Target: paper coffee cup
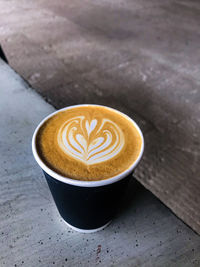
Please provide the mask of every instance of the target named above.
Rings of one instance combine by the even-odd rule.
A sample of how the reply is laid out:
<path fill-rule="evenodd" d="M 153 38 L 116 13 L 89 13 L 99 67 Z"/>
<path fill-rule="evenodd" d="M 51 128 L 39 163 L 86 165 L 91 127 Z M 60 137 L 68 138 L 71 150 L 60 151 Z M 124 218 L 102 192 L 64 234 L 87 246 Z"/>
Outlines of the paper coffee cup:
<path fill-rule="evenodd" d="M 126 115 L 122 113 L 125 116 L 131 120 L 141 137 L 142 141 L 142 145 L 140 153 L 137 158 L 129 168 L 123 172 L 111 178 L 95 181 L 89 181 L 75 180 L 61 175 L 48 167 L 41 159 L 37 150 L 36 139 L 37 134 L 41 126 L 51 117 L 57 113 L 73 107 L 73 106 L 56 111 L 43 119 L 34 132 L 32 140 L 32 150 L 35 159 L 43 171 L 57 208 L 61 216 L 67 224 L 68 226 L 77 231 L 85 233 L 90 233 L 95 232 L 104 228 L 110 223 L 116 212 L 129 180 L 132 176 L 132 174 L 142 157 L 144 149 L 144 141 L 142 132 L 136 123 Z"/>

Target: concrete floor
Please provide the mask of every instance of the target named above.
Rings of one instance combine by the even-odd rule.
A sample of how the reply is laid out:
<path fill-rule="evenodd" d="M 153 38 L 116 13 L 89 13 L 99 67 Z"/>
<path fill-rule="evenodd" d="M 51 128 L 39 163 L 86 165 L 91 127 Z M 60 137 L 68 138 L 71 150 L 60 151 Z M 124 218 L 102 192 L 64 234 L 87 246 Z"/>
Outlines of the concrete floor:
<path fill-rule="evenodd" d="M 195 230 L 200 234 L 200 185 L 199 181 L 200 165 L 199 137 L 200 133 L 200 38 L 200 2 L 196 0 L 170 0 L 166 1 L 152 0 L 148 1 L 140 0 L 127 0 L 67 1 L 38 0 L 34 1 L 0 0 L 0 34 L 1 42 L 10 63 L 45 99 L 57 108 L 79 103 L 95 103 L 107 105 L 117 108 L 134 118 L 139 124 L 144 132 L 146 142 L 146 148 L 143 161 L 137 171 L 138 180 L 148 188 L 179 216 Z"/>
<path fill-rule="evenodd" d="M 38 123 L 48 114 L 54 111 L 53 107 L 47 103 L 27 85 L 25 81 L 6 64 L 0 58 L 0 112 L 1 116 L 0 123 L 0 183 L 0 267 L 88 267 L 179 267 L 200 267 L 200 237 L 191 229 L 180 220 L 150 192 L 134 179 L 131 180 L 120 205 L 119 211 L 110 225 L 103 230 L 92 234 L 84 234 L 73 231 L 62 220 L 55 205 L 42 172 L 33 157 L 31 149 L 31 140 L 33 132 Z"/>

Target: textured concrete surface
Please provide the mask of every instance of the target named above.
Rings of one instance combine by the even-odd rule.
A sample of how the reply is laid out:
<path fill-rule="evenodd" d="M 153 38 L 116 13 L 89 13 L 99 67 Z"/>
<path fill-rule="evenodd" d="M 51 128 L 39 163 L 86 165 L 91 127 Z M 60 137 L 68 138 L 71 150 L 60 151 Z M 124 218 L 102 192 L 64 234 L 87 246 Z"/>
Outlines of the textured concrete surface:
<path fill-rule="evenodd" d="M 195 230 L 200 234 L 200 155 L 199 146 L 200 124 L 200 65 L 200 2 L 196 0 L 171 0 L 165 1 L 153 0 L 149 1 L 139 0 L 117 0 L 55 1 L 40 0 L 32 1 L 8 1 L 0 0 L 0 32 L 1 42 L 11 65 L 30 82 L 32 86 L 57 108 L 80 103 L 95 103 L 108 105 L 119 109 L 134 118 L 139 124 L 144 132 L 146 143 L 144 159 L 137 172 L 138 180 L 148 188 L 179 216 Z"/>
<path fill-rule="evenodd" d="M 153 195 L 137 182 L 132 180 L 118 214 L 111 224 L 105 230 L 92 234 L 82 234 L 75 232 L 68 228 L 59 215 L 49 191 L 48 187 L 40 169 L 34 161 L 31 151 L 31 139 L 33 131 L 42 118 L 54 110 L 52 106 L 48 104 L 27 85 L 13 70 L 0 60 L 0 112 L 1 116 L 0 123 L 0 184 L 0 267 L 23 267 L 83 266 L 142 266 L 151 267 L 200 266 L 200 237 L 180 220 Z"/>

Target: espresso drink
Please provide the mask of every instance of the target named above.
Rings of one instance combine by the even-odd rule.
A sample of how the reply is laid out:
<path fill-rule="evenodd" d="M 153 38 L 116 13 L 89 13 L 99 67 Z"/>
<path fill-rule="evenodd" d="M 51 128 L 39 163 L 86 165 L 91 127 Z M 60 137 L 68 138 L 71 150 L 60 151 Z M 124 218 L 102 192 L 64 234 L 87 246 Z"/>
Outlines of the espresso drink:
<path fill-rule="evenodd" d="M 48 119 L 40 128 L 36 137 L 36 142 L 37 150 L 41 159 L 49 168 L 62 175 L 73 179 L 89 181 L 95 181 L 110 178 L 119 174 L 128 169 L 137 160 L 142 148 L 142 139 L 140 133 L 128 117 L 117 111 L 103 106 L 88 105 L 82 106 L 75 106 L 57 113 Z"/>

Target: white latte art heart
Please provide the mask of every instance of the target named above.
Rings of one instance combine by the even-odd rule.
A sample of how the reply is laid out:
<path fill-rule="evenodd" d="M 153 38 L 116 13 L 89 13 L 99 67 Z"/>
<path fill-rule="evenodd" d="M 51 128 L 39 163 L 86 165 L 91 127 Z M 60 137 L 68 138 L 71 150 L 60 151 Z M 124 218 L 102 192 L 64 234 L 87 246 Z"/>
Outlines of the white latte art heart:
<path fill-rule="evenodd" d="M 64 152 L 70 156 L 75 159 L 83 162 L 88 165 L 96 164 L 105 161 L 109 160 L 116 156 L 122 149 L 124 145 L 124 135 L 122 131 L 118 125 L 109 119 L 104 118 L 100 122 L 96 119 L 89 120 L 82 116 L 77 116 L 66 121 L 61 127 L 58 132 L 57 138 L 59 146 Z"/>

